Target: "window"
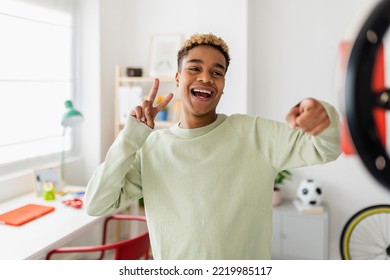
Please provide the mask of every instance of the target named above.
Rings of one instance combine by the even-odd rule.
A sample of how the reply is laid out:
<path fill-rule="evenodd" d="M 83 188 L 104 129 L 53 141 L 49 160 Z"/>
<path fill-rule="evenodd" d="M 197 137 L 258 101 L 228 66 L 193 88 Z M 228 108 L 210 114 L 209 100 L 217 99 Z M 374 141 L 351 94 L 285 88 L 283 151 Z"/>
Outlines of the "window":
<path fill-rule="evenodd" d="M 74 86 L 74 55 L 73 40 L 74 36 L 73 15 L 73 1 L 67 0 L 1 0 L 0 5 L 0 32 L 1 36 L 0 55 L 0 165 L 8 164 L 28 159 L 57 154 L 64 148 L 67 150 L 71 149 L 71 137 L 68 132 L 63 138 L 63 128 L 60 123 L 65 100 L 72 99 Z"/>

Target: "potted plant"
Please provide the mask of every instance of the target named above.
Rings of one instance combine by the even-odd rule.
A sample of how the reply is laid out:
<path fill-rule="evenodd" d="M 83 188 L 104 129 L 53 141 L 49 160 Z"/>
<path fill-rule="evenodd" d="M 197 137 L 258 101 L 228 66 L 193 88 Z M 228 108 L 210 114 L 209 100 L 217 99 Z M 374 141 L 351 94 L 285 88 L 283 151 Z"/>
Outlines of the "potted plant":
<path fill-rule="evenodd" d="M 272 200 L 272 204 L 273 206 L 277 206 L 281 204 L 282 200 L 282 195 L 280 186 L 285 182 L 283 181 L 290 179 L 290 178 L 292 175 L 292 173 L 290 171 L 286 170 L 281 170 L 277 175 L 274 181 L 274 188 Z"/>

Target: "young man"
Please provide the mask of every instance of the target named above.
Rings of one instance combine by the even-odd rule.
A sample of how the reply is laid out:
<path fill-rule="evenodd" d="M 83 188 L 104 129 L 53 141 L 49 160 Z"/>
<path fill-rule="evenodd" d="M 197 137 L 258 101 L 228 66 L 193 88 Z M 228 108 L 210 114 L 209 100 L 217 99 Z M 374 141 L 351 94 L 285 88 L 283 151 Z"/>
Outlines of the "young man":
<path fill-rule="evenodd" d="M 336 159 L 340 154 L 338 125 L 339 119 L 336 111 L 332 106 L 314 99 L 306 99 L 292 109 L 286 117 L 290 125 L 255 116 L 239 115 L 228 116 L 216 113 L 216 108 L 223 93 L 226 72 L 230 61 L 228 47 L 222 39 L 210 34 L 195 34 L 186 41 L 178 53 L 178 69 L 176 81 L 182 103 L 182 114 L 180 122 L 169 129 L 153 131 L 155 115 L 168 104 L 174 95 L 170 94 L 157 106 L 153 105 L 158 89 L 158 80 L 156 79 L 147 99 L 133 110 L 124 128 L 111 147 L 104 162 L 96 170 L 88 185 L 86 196 L 87 211 L 91 215 L 101 215 L 117 211 L 121 207 L 128 205 L 129 201 L 143 197 L 154 259 L 269 259 L 271 255 L 272 221 L 272 198 L 273 182 L 279 170 L 324 163 Z"/>

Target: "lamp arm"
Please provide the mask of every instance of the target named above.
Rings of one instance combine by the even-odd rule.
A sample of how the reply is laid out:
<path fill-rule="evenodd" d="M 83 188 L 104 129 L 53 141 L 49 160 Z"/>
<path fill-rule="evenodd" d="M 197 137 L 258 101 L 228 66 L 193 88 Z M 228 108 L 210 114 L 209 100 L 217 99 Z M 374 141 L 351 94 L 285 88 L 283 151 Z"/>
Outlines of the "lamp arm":
<path fill-rule="evenodd" d="M 64 184 L 64 173 L 65 155 L 65 140 L 66 126 L 63 127 L 62 140 L 62 146 L 61 157 L 60 168 L 61 184 Z"/>

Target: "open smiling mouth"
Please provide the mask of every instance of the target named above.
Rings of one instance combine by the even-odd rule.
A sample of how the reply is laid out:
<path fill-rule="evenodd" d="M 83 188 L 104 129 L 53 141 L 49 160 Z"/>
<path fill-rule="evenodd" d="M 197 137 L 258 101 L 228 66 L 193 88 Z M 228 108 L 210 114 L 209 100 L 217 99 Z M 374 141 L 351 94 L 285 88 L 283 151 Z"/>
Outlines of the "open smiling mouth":
<path fill-rule="evenodd" d="M 207 90 L 203 89 L 192 89 L 191 92 L 192 96 L 200 100 L 204 100 L 205 101 L 211 99 L 211 98 L 213 95 L 212 91 Z"/>

